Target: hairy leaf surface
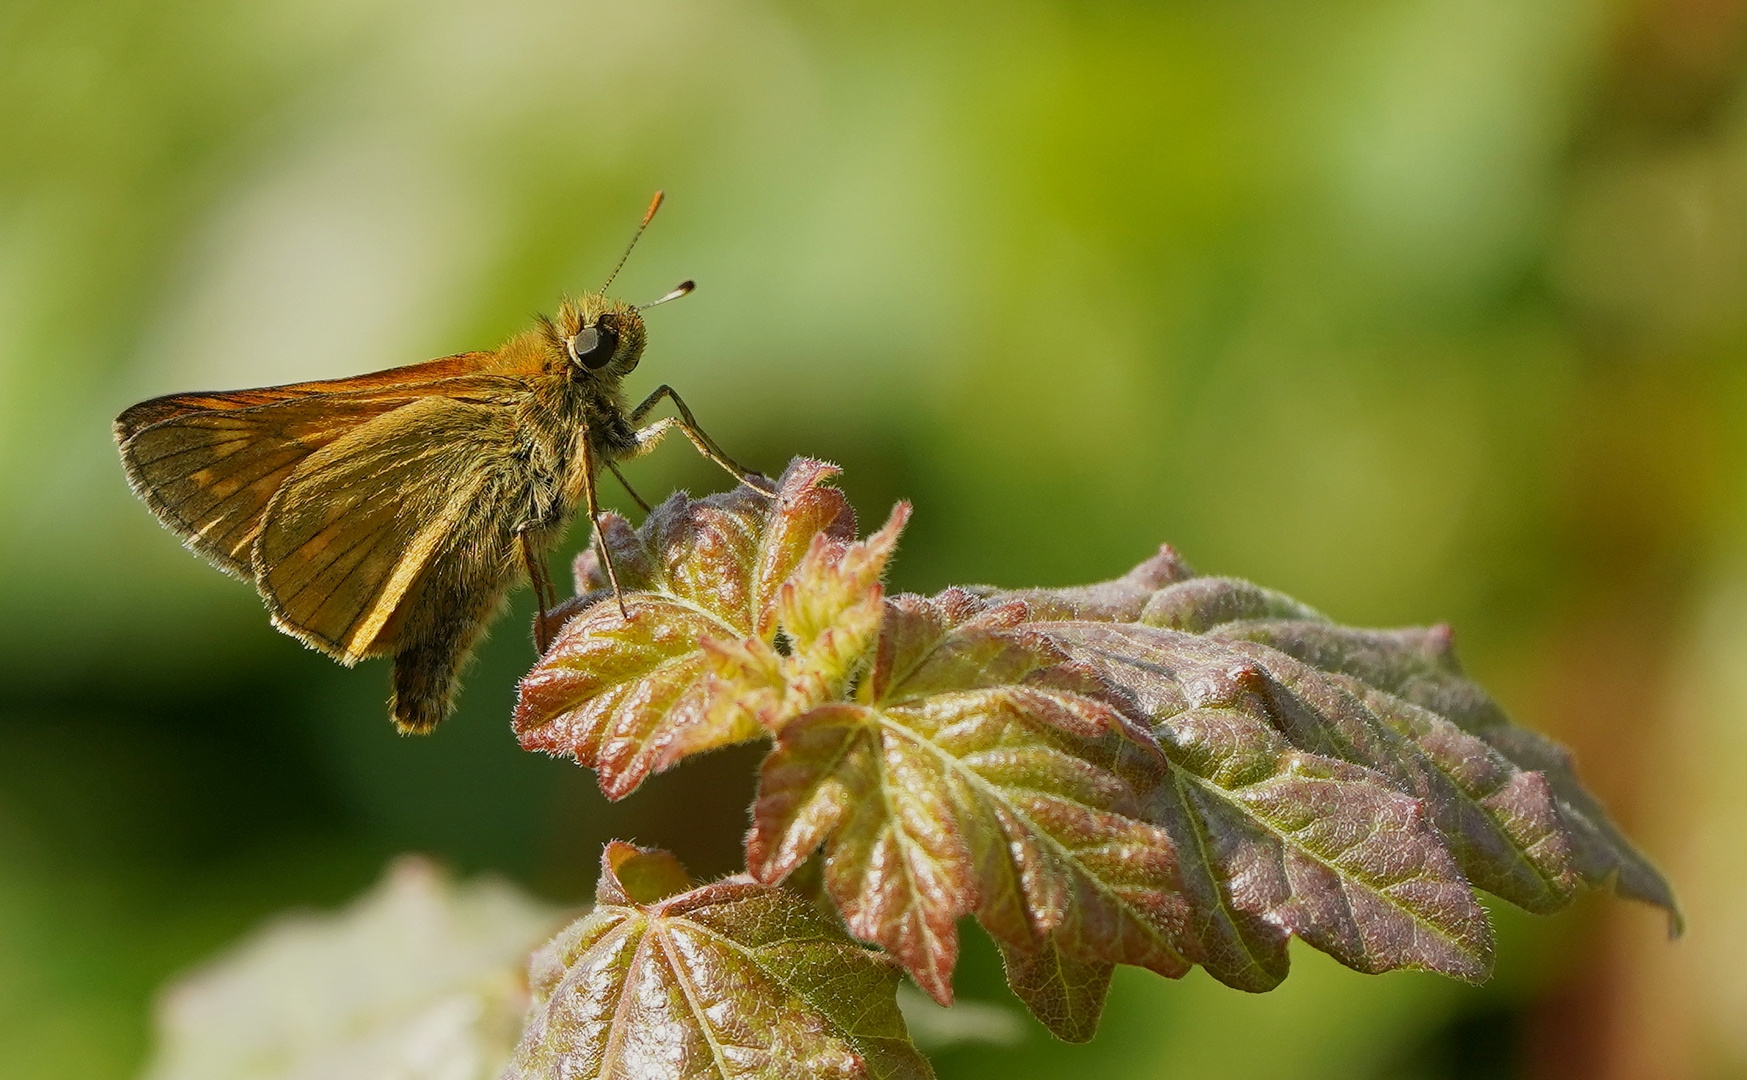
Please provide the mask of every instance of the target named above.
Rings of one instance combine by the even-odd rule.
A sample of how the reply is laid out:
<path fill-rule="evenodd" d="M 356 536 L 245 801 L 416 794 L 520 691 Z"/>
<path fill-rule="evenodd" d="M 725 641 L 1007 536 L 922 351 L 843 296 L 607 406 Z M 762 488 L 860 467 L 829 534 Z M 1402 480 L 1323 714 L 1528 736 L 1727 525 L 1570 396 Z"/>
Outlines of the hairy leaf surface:
<path fill-rule="evenodd" d="M 989 605 L 951 589 L 939 598 L 900 597 L 888 604 L 879 654 L 855 701 L 814 708 L 782 727 L 764 768 L 748 846 L 748 869 L 763 881 L 779 880 L 823 843 L 826 887 L 854 934 L 887 947 L 936 1000 L 950 1002 L 958 917 L 971 913 L 1014 956 L 1022 994 L 1076 1002 L 1037 1010 L 1064 1035 L 1088 1033 L 1086 997 L 1100 998 L 1109 963 L 1132 963 L 1175 977 L 1187 971 L 1195 951 L 1172 841 L 1153 815 L 1167 767 L 1150 738 L 1099 697 L 1102 685 L 1025 624 L 1023 604 Z M 1029 958 L 1044 948 L 1059 951 L 1076 969 L 1068 979 L 1051 981 Z"/>
<path fill-rule="evenodd" d="M 618 799 L 681 756 L 761 735 L 753 710 L 722 709 L 712 716 L 711 642 L 733 649 L 748 641 L 766 647 L 776 639 L 782 607 L 816 605 L 854 536 L 854 515 L 841 493 L 823 484 L 837 469 L 820 462 L 798 458 L 781 477 L 772 496 L 743 486 L 696 500 L 677 493 L 659 506 L 635 532 L 619 517 L 608 514 L 601 540 L 612 552 L 630 619 L 621 616 L 592 552 L 578 559 L 579 613 L 568 620 L 547 653 L 521 683 L 513 722 L 524 748 L 574 756 L 580 764 L 596 769 L 603 792 Z M 805 563 L 808 574 L 800 595 L 783 585 Z"/>
<path fill-rule="evenodd" d="M 1106 680 L 1129 691 L 1138 710 L 1148 717 L 1173 766 L 1170 826 L 1193 894 L 1209 973 L 1242 989 L 1267 990 L 1287 973 L 1287 938 L 1294 934 L 1358 970 L 1376 972 L 1400 968 L 1425 968 L 1477 982 L 1490 972 L 1492 942 L 1484 914 L 1419 799 L 1401 791 L 1386 777 L 1349 759 L 1294 745 L 1275 723 L 1282 686 L 1242 654 L 1181 633 L 1131 624 L 1063 621 L 1038 625 L 1096 667 Z M 1307 726 L 1320 720 L 1296 697 L 1292 701 Z M 1326 751 L 1344 747 L 1314 731 Z"/>
<path fill-rule="evenodd" d="M 654 1076 L 704 1080 L 919 1080 L 933 1073 L 911 1044 L 894 996 L 901 973 L 889 961 L 853 941 L 812 905 L 796 894 L 740 876 L 693 888 L 672 856 L 615 842 L 606 848 L 594 911 L 567 928 L 534 955 L 528 975 L 534 1008 L 504 1080 L 627 1080 Z"/>
<path fill-rule="evenodd" d="M 999 942 L 1009 986 L 1042 1024 L 1058 1037 L 1069 1042 L 1086 1042 L 1095 1034 L 1116 964 L 1107 961 L 1079 959 L 1066 954 L 1050 940 L 1035 948 L 1019 948 Z"/>
<path fill-rule="evenodd" d="M 737 731 L 750 726 L 776 731 L 808 709 L 842 699 L 871 656 L 884 620 L 882 576 L 909 513 L 908 505 L 900 503 L 884 527 L 864 543 L 843 543 L 816 535 L 806 557 L 780 589 L 776 603 L 777 621 L 787 649 L 781 650 L 759 636 L 735 642 L 705 640 L 711 674 L 710 705 L 702 723 L 689 727 L 672 746 L 671 757 L 715 747 L 717 732 Z"/>
<path fill-rule="evenodd" d="M 1214 630 L 1221 639 L 1260 643 L 1322 670 L 1342 674 L 1363 685 L 1382 710 L 1410 715 L 1439 715 L 1495 751 L 1497 759 L 1538 776 L 1550 792 L 1565 830 L 1570 862 L 1585 884 L 1597 888 L 1611 882 L 1618 893 L 1668 910 L 1672 932 L 1679 932 L 1680 919 L 1671 888 L 1653 864 L 1619 831 L 1597 799 L 1580 784 L 1570 752 L 1545 737 L 1515 725 L 1487 693 L 1464 674 L 1453 652 L 1453 635 L 1446 626 L 1373 631 L 1301 621 L 1260 619 L 1235 621 Z"/>
<path fill-rule="evenodd" d="M 1460 671 L 1448 627 L 1375 631 L 1341 627 L 1285 595 L 1237 579 L 1197 576 L 1168 548 L 1121 579 L 1075 590 L 982 591 L 991 597 L 1023 596 L 1042 617 L 1037 624 L 1078 658 L 1097 663 L 1112 683 L 1150 701 L 1143 706 L 1169 750 L 1169 721 L 1197 687 L 1195 672 L 1244 672 L 1255 693 L 1254 714 L 1300 750 L 1360 765 L 1378 774 L 1391 787 L 1418 800 L 1470 883 L 1534 912 L 1554 911 L 1569 903 L 1579 885 L 1601 886 L 1612 879 L 1619 893 L 1666 908 L 1679 926 L 1672 891 L 1650 862 L 1628 842 L 1578 780 L 1566 750 L 1511 721 L 1487 694 Z M 1188 682 L 1173 695 L 1161 687 L 1180 675 Z"/>

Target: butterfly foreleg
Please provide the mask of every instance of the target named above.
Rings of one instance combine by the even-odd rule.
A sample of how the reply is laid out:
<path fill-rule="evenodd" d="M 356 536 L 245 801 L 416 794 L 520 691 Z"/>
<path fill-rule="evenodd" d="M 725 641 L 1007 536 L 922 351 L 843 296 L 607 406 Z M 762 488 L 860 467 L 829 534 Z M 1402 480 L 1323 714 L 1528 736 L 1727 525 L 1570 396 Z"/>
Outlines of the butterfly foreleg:
<path fill-rule="evenodd" d="M 701 454 L 755 490 L 768 494 L 763 487 L 752 481 L 754 474 L 730 458 L 700 427 L 685 402 L 670 386 L 662 384 L 631 412 L 629 419 L 633 425 L 640 423 L 664 397 L 670 399 L 680 416 L 676 418 L 666 418 L 634 432 L 636 447 L 633 456 L 645 454 L 670 431 L 677 428 L 683 432 Z"/>
<path fill-rule="evenodd" d="M 632 498 L 645 514 L 649 513 L 652 508 L 637 492 L 629 483 L 615 462 L 608 457 L 605 461 L 607 468 L 611 470 L 624 489 Z"/>
<path fill-rule="evenodd" d="M 595 453 L 585 431 L 579 440 L 581 447 L 584 487 L 587 509 L 592 528 L 592 541 L 595 545 L 610 582 L 622 618 L 629 620 L 629 615 L 623 597 L 610 549 L 602 531 L 595 479 L 597 468 Z"/>

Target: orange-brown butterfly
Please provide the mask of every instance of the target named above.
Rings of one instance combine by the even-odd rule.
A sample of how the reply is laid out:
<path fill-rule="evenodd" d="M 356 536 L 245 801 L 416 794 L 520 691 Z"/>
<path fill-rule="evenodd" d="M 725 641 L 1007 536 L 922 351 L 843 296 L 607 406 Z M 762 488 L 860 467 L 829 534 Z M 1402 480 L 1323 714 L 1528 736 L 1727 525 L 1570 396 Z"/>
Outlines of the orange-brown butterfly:
<path fill-rule="evenodd" d="M 188 547 L 231 575 L 254 580 L 276 627 L 348 666 L 369 656 L 394 656 L 392 718 L 403 732 L 427 732 L 449 713 L 460 669 L 511 585 L 526 575 L 536 593 L 535 641 L 542 653 L 549 645 L 556 599 L 543 556 L 560 539 L 576 509 L 585 505 L 598 535 L 597 472 L 643 454 L 674 428 L 743 482 L 753 477 L 718 448 L 671 387 L 663 385 L 629 409 L 620 382 L 638 364 L 646 342 L 641 311 L 692 291 L 690 280 L 642 309 L 605 296 L 625 257 L 600 290 L 563 303 L 558 314 L 488 352 L 471 352 L 352 378 L 228 392 L 175 394 L 135 405 L 116 419 L 115 434 L 132 489 Z M 664 397 L 670 398 L 680 416 L 638 426 Z M 625 253 L 626 258 L 663 200 L 658 191 Z M 602 544 L 602 560 L 617 593 L 617 575 Z"/>

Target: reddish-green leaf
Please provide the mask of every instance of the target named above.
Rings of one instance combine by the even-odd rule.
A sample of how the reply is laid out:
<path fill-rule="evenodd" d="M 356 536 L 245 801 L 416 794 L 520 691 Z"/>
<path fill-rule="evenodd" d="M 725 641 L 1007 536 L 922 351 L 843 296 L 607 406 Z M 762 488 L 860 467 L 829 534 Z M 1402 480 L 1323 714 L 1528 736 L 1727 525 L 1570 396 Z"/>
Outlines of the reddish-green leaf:
<path fill-rule="evenodd" d="M 951 589 L 934 601 L 904 596 L 888 604 L 879 657 L 853 702 L 817 707 L 784 726 L 763 771 L 748 848 L 749 869 L 762 880 L 778 880 L 824 843 L 826 886 L 853 933 L 887 947 L 937 1001 L 948 1002 L 957 948 L 955 920 L 970 912 L 1003 944 L 1024 955 L 1053 947 L 1080 966 L 1132 962 L 1174 977 L 1187 971 L 1194 946 L 1170 837 L 1150 816 L 1168 774 L 1155 744 L 1097 695 L 1103 688 L 1048 640 L 1023 626 L 1023 605 L 991 606 Z M 1085 1008 L 1051 1009 L 1071 1035 L 1084 1027 Z M 1023 984 L 1046 988 L 1041 975 Z M 1088 981 L 1076 974 L 1075 993 Z"/>
<path fill-rule="evenodd" d="M 1556 806 L 1572 866 L 1586 884 L 1597 888 L 1611 882 L 1618 893 L 1668 910 L 1671 930 L 1678 933 L 1680 918 L 1671 888 L 1653 864 L 1618 830 L 1596 798 L 1581 786 L 1569 751 L 1536 733 L 1516 726 L 1490 696 L 1464 674 L 1453 653 L 1453 634 L 1444 626 L 1387 631 L 1358 630 L 1303 620 L 1263 620 L 1234 621 L 1213 631 L 1221 639 L 1261 643 L 1319 669 L 1344 674 L 1367 688 L 1367 696 L 1386 711 L 1418 716 L 1441 716 L 1494 751 L 1496 759 L 1543 778 Z"/>
<path fill-rule="evenodd" d="M 627 1080 L 654 1076 L 702 1080 L 837 1080 L 926 1078 L 933 1073 L 911 1044 L 894 997 L 900 974 L 890 962 L 854 942 L 804 898 L 739 876 L 691 889 L 671 856 L 616 843 L 606 849 L 595 908 L 534 954 L 529 975 L 534 1008 L 504 1080 Z"/>
<path fill-rule="evenodd" d="M 1053 588 L 1002 590 L 984 586 L 968 590 L 980 596 L 1025 601 L 1034 619 L 1095 619 L 1103 621 L 1138 621 L 1148 601 L 1161 589 L 1173 583 L 1193 578 L 1194 572 L 1171 545 L 1166 544 L 1151 558 L 1139 564 L 1123 577 L 1090 585 Z"/>
<path fill-rule="evenodd" d="M 783 585 L 813 553 L 809 571 L 816 580 L 832 574 L 832 555 L 843 555 L 854 535 L 854 515 L 841 493 L 822 484 L 837 471 L 825 463 L 797 458 L 769 495 L 744 486 L 695 501 L 678 493 L 656 508 L 635 532 L 619 517 L 607 515 L 602 539 L 613 555 L 630 620 L 620 615 L 592 553 L 578 560 L 582 610 L 568 621 L 549 650 L 521 684 L 514 722 L 524 748 L 568 755 L 598 772 L 603 792 L 617 799 L 681 755 L 756 737 L 762 731 L 746 711 L 711 712 L 712 678 L 706 642 L 769 644 L 776 639 Z"/>
<path fill-rule="evenodd" d="M 822 535 L 815 537 L 806 557 L 777 592 L 776 612 L 786 651 L 757 636 L 734 642 L 704 641 L 713 680 L 710 685 L 711 705 L 703 723 L 689 727 L 668 752 L 672 757 L 714 748 L 714 733 L 756 726 L 774 731 L 807 710 L 842 698 L 873 652 L 883 619 L 881 577 L 910 511 L 907 504 L 898 504 L 885 526 L 865 543 L 844 543 Z"/>
<path fill-rule="evenodd" d="M 1543 736 L 1516 726 L 1484 690 L 1465 676 L 1454 654 L 1454 635 L 1447 626 L 1378 631 L 1340 627 L 1281 595 L 1235 579 L 1196 578 L 1160 590 L 1147 604 L 1141 620 L 1201 632 L 1217 640 L 1235 643 L 1279 668 L 1296 666 L 1279 658 L 1283 652 L 1363 701 L 1373 714 L 1408 740 L 1483 809 L 1545 883 L 1540 892 L 1523 869 L 1507 866 L 1510 856 L 1482 836 L 1470 814 L 1467 828 L 1446 817 L 1444 826 L 1474 883 L 1533 911 L 1553 910 L 1567 903 L 1578 880 L 1596 887 L 1613 880 L 1618 893 L 1665 908 L 1679 925 L 1672 891 L 1655 867 L 1624 837 L 1578 780 L 1569 753 Z M 1438 805 L 1433 812 L 1448 813 L 1445 793 L 1430 793 Z"/>
<path fill-rule="evenodd" d="M 1162 676 L 1155 658 L 1134 664 L 1144 654 L 1161 651 L 1188 668 L 1252 670 L 1258 716 L 1300 750 L 1364 766 L 1419 802 L 1471 883 L 1532 911 L 1552 911 L 1567 904 L 1579 882 L 1597 886 L 1612 878 L 1620 893 L 1676 911 L 1666 881 L 1622 835 L 1577 780 L 1568 753 L 1541 736 L 1515 726 L 1482 689 L 1465 677 L 1453 657 L 1449 629 L 1370 631 L 1340 627 L 1283 594 L 1235 579 L 1196 576 L 1168 549 L 1120 580 L 1077 589 L 988 594 L 1024 597 L 1049 620 L 1038 623 L 1076 655 L 1091 661 L 1092 638 L 1102 635 L 1107 677 L 1134 692 Z M 1151 702 L 1153 723 L 1162 725 L 1183 703 L 1167 696 Z M 1102 631 L 1069 629 L 1075 621 L 1104 623 Z"/>
<path fill-rule="evenodd" d="M 999 942 L 1009 986 L 1041 1023 L 1059 1038 L 1069 1042 L 1086 1042 L 1095 1034 L 1115 965 L 1107 961 L 1081 960 L 1065 954 L 1053 942 L 1047 941 L 1033 949 L 1022 949 Z"/>
<path fill-rule="evenodd" d="M 1037 625 L 1131 694 L 1136 708 L 1149 718 L 1174 767 L 1169 822 L 1191 890 L 1209 973 L 1242 989 L 1267 990 L 1287 973 L 1286 939 L 1293 933 L 1359 971 L 1426 968 L 1469 980 L 1483 979 L 1491 967 L 1491 938 L 1484 914 L 1419 799 L 1401 791 L 1382 774 L 1341 757 L 1297 747 L 1280 731 L 1280 686 L 1262 667 L 1236 651 L 1194 636 L 1134 624 L 1062 621 Z"/>
<path fill-rule="evenodd" d="M 621 620 L 591 556 L 578 561 L 582 609 L 525 684 L 516 722 L 527 746 L 576 754 L 615 797 L 681 756 L 760 734 L 774 734 L 746 847 L 752 878 L 773 885 L 823 847 L 822 887 L 855 936 L 883 945 L 936 1000 L 950 1001 L 959 919 L 973 914 L 1000 946 L 1013 990 L 1061 1038 L 1086 1039 L 1094 1030 L 1115 963 L 1138 964 L 1175 977 L 1197 962 L 1234 987 L 1266 991 L 1286 976 L 1293 935 L 1363 972 L 1419 967 L 1474 981 L 1490 972 L 1493 940 L 1475 886 L 1534 911 L 1557 910 L 1583 885 L 1615 880 L 1620 892 L 1674 909 L 1667 885 L 1580 787 L 1563 750 L 1513 725 L 1453 661 L 1447 630 L 1378 632 L 1343 629 L 1289 597 L 1237 579 L 1199 577 L 1168 547 L 1120 579 L 1071 589 L 981 590 L 885 600 L 880 581 L 909 509 L 901 504 L 883 530 L 858 544 L 843 497 L 821 485 L 831 468 L 797 460 L 773 502 L 744 490 L 703 500 L 670 499 L 636 534 L 615 518 L 606 530 L 635 619 Z M 664 905 L 681 874 L 665 863 L 629 861 L 617 873 L 628 906 Z"/>

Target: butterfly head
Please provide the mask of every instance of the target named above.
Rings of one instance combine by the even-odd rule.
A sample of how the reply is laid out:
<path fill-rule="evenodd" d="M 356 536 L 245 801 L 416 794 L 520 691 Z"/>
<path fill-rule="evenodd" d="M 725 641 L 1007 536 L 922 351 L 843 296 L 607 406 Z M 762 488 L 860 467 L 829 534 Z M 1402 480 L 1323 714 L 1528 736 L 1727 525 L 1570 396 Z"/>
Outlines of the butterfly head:
<path fill-rule="evenodd" d="M 615 379 L 623 377 L 636 367 L 645 345 L 645 327 L 637 308 L 622 301 L 599 294 L 587 294 L 563 304 L 555 327 L 567 361 L 576 372 L 587 372 L 603 378 Z"/>
<path fill-rule="evenodd" d="M 663 202 L 664 194 L 657 190 L 630 242 L 599 291 L 564 302 L 557 324 L 550 329 L 574 373 L 588 372 L 615 383 L 637 366 L 645 343 L 645 331 L 641 311 L 689 294 L 696 286 L 688 279 L 655 301 L 637 307 L 606 296 L 606 290 L 616 278 L 645 229 Z"/>

